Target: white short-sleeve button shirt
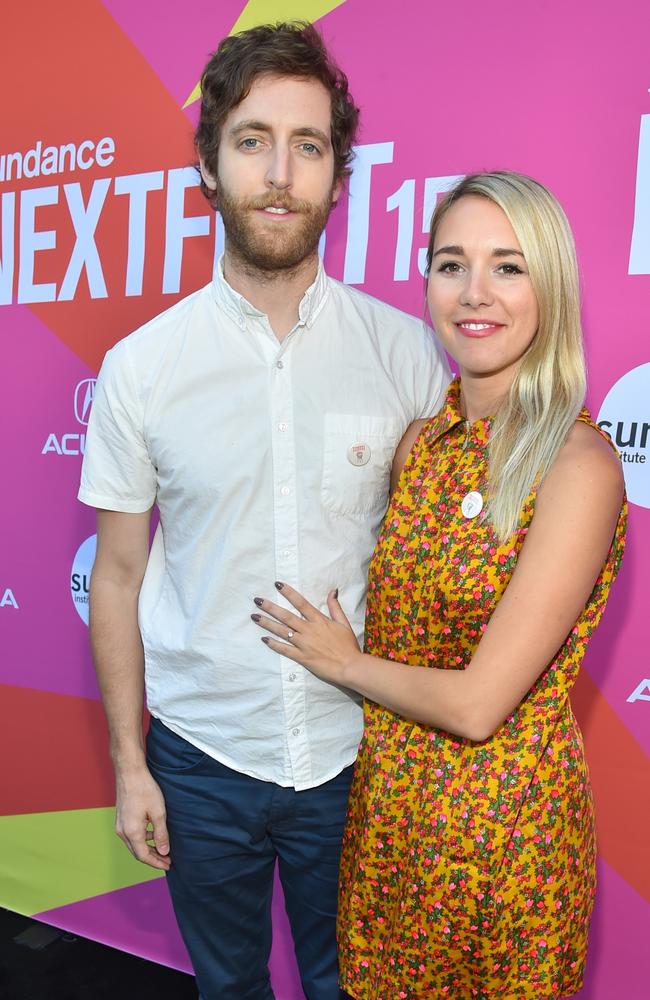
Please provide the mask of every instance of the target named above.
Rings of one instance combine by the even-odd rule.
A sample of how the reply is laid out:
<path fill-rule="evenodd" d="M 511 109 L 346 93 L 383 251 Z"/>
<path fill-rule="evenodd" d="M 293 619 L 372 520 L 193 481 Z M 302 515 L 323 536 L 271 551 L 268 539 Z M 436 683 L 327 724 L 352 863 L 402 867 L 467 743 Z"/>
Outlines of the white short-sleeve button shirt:
<path fill-rule="evenodd" d="M 251 618 L 254 596 L 268 596 L 281 603 L 273 581 L 287 581 L 322 609 L 328 590 L 335 588 L 358 636 L 362 639 L 367 567 L 387 500 L 390 469 L 395 448 L 412 419 L 434 414 L 442 403 L 450 372 L 426 325 L 326 276 L 322 268 L 300 304 L 298 324 L 280 345 L 264 315 L 228 286 L 219 265 L 213 281 L 117 344 L 106 356 L 99 375 L 87 436 L 79 499 L 97 508 L 140 513 L 157 504 L 160 517 L 140 595 L 139 619 L 145 654 L 146 695 L 150 712 L 171 729 L 230 768 L 300 790 L 325 782 L 354 760 L 362 728 L 361 699 L 326 683 L 265 647 Z"/>

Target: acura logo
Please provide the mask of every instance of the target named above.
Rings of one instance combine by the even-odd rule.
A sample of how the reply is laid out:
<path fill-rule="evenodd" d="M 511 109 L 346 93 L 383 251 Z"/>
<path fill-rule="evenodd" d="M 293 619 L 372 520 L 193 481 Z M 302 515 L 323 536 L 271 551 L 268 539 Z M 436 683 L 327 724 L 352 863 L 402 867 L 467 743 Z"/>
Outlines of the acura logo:
<path fill-rule="evenodd" d="M 96 378 L 90 378 L 80 381 L 76 387 L 74 395 L 74 410 L 77 421 L 81 424 L 87 425 L 94 394 L 96 382 Z"/>

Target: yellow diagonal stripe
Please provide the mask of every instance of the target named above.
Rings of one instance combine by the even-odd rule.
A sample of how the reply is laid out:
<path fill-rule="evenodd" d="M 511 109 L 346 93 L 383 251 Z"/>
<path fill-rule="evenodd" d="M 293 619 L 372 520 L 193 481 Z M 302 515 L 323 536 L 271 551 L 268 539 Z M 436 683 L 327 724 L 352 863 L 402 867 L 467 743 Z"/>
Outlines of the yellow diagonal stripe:
<path fill-rule="evenodd" d="M 312 23 L 342 4 L 346 0 L 248 0 L 230 33 L 231 35 L 261 24 L 283 21 L 301 20 Z M 185 108 L 200 98 L 200 81 L 194 88 L 183 106 Z"/>
<path fill-rule="evenodd" d="M 114 808 L 103 808 L 0 817 L 0 905 L 14 911 L 30 915 L 137 884 L 159 877 L 161 873 L 136 861 L 114 833 Z"/>

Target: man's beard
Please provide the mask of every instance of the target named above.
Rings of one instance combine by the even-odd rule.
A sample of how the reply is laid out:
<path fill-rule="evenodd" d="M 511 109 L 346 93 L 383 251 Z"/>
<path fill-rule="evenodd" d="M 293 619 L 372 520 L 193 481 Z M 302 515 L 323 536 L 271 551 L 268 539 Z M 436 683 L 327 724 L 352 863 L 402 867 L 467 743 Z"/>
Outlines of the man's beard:
<path fill-rule="evenodd" d="M 218 180 L 215 192 L 217 209 L 221 215 L 225 232 L 228 253 L 235 257 L 247 269 L 254 272 L 263 272 L 269 277 L 275 272 L 288 272 L 299 269 L 301 264 L 314 255 L 331 210 L 333 202 L 333 186 L 324 202 L 318 204 L 296 199 L 285 192 L 269 193 L 263 197 L 247 199 L 237 199 Z M 300 215 L 300 222 L 271 223 L 264 228 L 255 222 L 253 213 L 270 206 L 281 207 Z"/>

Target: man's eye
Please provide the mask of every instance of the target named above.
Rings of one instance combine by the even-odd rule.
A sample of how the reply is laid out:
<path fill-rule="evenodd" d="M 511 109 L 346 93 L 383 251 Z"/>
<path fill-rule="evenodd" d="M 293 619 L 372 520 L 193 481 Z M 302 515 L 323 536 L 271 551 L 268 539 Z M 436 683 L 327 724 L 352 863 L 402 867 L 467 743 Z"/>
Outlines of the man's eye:
<path fill-rule="evenodd" d="M 304 142 L 306 143 L 302 143 L 302 147 L 303 151 L 311 155 L 316 154 L 320 151 L 315 144 L 308 142 Z"/>
<path fill-rule="evenodd" d="M 241 146 L 246 149 L 253 149 L 257 147 L 260 141 L 257 138 L 249 137 L 242 140 Z"/>

